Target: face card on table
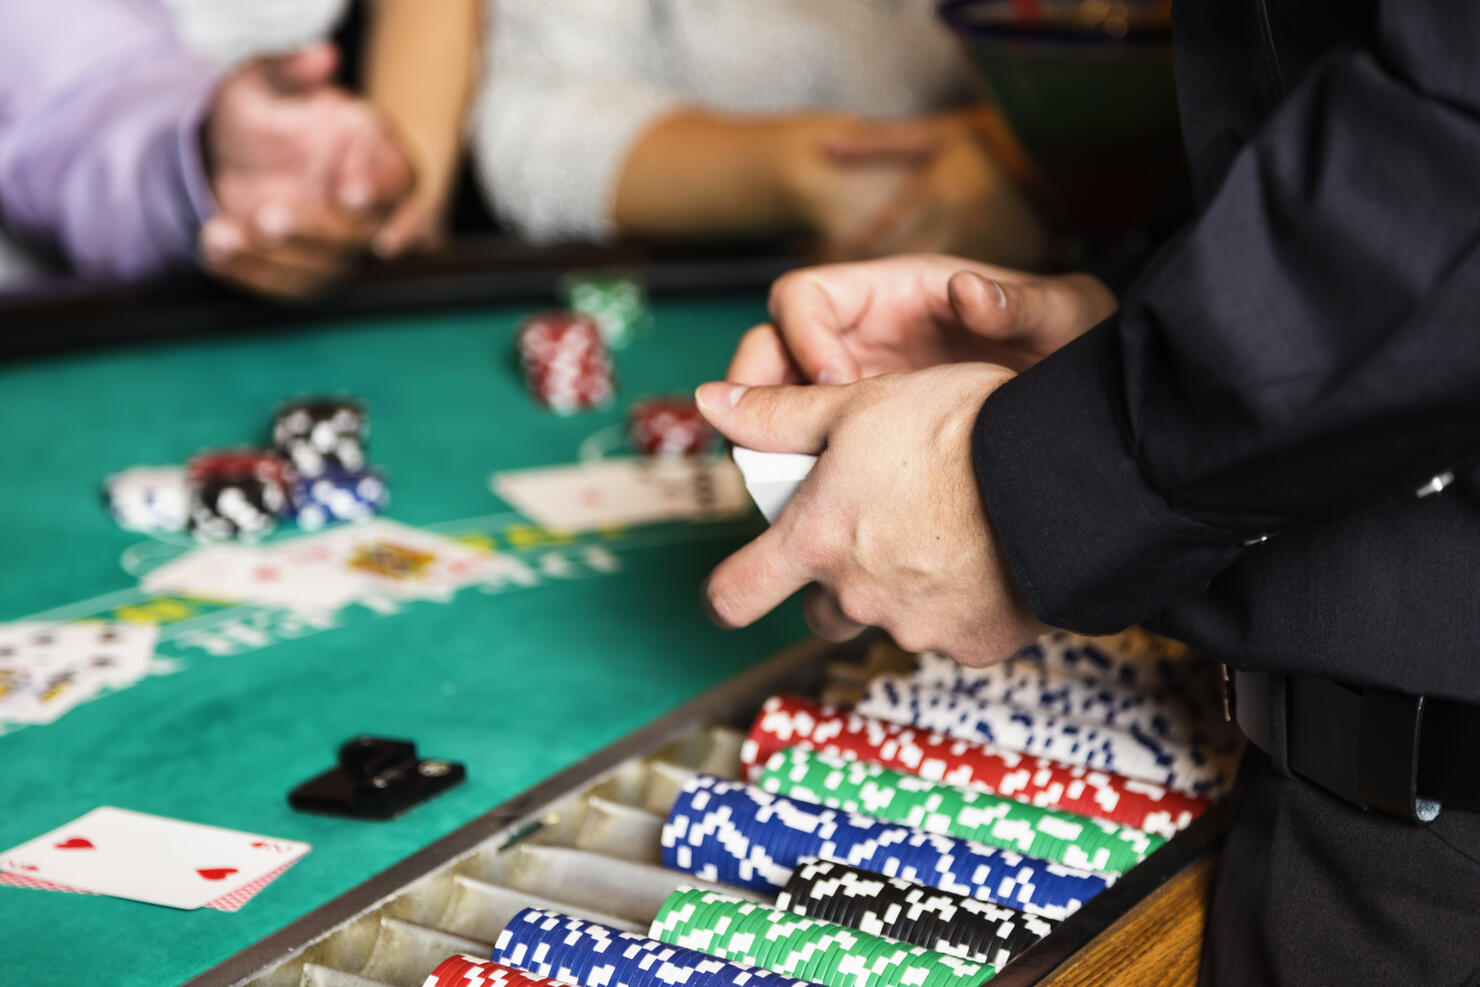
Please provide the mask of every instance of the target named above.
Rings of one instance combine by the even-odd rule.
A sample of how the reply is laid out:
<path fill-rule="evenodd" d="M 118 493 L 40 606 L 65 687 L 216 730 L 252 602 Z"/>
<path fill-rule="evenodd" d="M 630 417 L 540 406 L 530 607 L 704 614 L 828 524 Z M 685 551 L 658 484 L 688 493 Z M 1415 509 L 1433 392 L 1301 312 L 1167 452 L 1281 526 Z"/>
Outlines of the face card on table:
<path fill-rule="evenodd" d="M 556 531 L 582 531 L 609 525 L 629 525 L 691 519 L 711 519 L 743 515 L 749 508 L 740 473 L 728 458 L 720 456 L 658 457 L 639 459 L 606 459 L 572 465 L 497 473 L 490 482 L 494 492 L 540 525 Z"/>
<path fill-rule="evenodd" d="M 273 874 L 311 850 L 308 844 L 192 823 L 105 806 L 0 855 L 0 869 L 20 877 L 74 889 L 184 909 L 195 909 Z"/>
<path fill-rule="evenodd" d="M 279 561 L 303 571 L 328 573 L 357 581 L 363 594 L 378 592 L 409 598 L 440 598 L 478 580 L 490 567 L 491 555 L 443 536 L 382 518 L 339 528 L 275 547 Z"/>

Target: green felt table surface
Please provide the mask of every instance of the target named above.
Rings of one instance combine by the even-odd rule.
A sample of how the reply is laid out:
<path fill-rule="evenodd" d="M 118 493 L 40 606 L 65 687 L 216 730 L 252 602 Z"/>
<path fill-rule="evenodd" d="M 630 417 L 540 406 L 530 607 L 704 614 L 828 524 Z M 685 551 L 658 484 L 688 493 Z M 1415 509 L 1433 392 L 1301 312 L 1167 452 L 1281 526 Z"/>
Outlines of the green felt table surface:
<path fill-rule="evenodd" d="M 25 727 L 0 736 L 0 849 L 23 842 L 103 804 L 308 842 L 313 851 L 237 913 L 175 910 L 117 899 L 0 887 L 0 984 L 67 983 L 84 971 L 90 983 L 175 984 L 208 968 L 507 799 L 803 636 L 799 614 L 789 607 L 746 632 L 722 632 L 709 626 L 698 606 L 698 585 L 710 567 L 760 529 L 760 520 L 670 524 L 551 542 L 489 492 L 493 470 L 572 462 L 583 439 L 619 423 L 630 399 L 651 393 L 684 391 L 721 374 L 739 333 L 765 315 L 761 296 L 656 299 L 653 328 L 619 356 L 620 398 L 612 408 L 564 419 L 541 411 L 526 397 L 511 361 L 512 333 L 528 307 L 385 316 L 280 334 L 131 347 L 0 367 L 0 532 L 0 619 L 105 617 L 160 621 L 159 667 L 136 685 L 83 704 L 51 725 Z M 372 408 L 371 458 L 388 470 L 394 497 L 388 516 L 518 554 L 540 576 L 536 584 L 464 589 L 448 602 L 415 601 L 390 614 L 350 606 L 329 627 L 294 623 L 282 613 L 150 598 L 137 589 L 137 572 L 181 547 L 117 529 L 100 507 L 99 484 L 104 474 L 136 464 L 179 462 L 200 448 L 261 442 L 274 405 L 289 395 L 321 392 L 358 394 Z M 285 802 L 290 787 L 330 766 L 339 743 L 360 733 L 415 739 L 422 753 L 466 762 L 467 782 L 391 822 L 359 822 L 294 813 Z"/>

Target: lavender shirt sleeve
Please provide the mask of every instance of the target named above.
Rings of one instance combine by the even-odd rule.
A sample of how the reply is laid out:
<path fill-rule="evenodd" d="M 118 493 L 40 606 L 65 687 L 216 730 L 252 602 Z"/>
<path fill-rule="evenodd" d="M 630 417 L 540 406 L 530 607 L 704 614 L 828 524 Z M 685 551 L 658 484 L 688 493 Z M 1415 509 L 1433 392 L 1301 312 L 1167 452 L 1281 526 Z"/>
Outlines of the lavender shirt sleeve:
<path fill-rule="evenodd" d="M 79 274 L 93 278 L 138 279 L 190 261 L 199 224 L 215 210 L 199 147 L 199 129 L 216 82 L 211 69 L 182 50 L 165 7 L 153 0 L 31 0 L 0 3 L 0 213 L 13 233 L 60 251 Z"/>

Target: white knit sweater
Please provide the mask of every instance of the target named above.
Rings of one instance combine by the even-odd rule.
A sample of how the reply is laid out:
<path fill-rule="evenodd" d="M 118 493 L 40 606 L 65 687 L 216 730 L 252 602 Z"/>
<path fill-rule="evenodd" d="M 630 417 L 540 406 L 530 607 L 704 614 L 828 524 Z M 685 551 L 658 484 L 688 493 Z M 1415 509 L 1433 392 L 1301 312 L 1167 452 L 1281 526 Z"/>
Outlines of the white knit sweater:
<path fill-rule="evenodd" d="M 529 239 L 546 242 L 566 238 L 601 239 L 610 235 L 614 191 L 629 147 L 658 118 L 684 105 L 734 112 L 772 113 L 825 108 L 884 117 L 917 114 L 957 102 L 971 90 L 970 71 L 953 37 L 935 18 L 932 0 L 489 0 L 486 69 L 470 119 L 471 143 L 479 180 L 501 219 Z"/>

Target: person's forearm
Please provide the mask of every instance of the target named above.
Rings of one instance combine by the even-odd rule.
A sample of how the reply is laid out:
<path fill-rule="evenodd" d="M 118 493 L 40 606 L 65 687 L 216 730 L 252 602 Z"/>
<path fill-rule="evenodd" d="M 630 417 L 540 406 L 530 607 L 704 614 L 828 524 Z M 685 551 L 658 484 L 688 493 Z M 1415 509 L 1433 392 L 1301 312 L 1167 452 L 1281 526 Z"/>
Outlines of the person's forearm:
<path fill-rule="evenodd" d="M 482 0 L 438 0 L 430 4 L 416 0 L 380 0 L 374 5 L 366 61 L 366 95 L 374 106 L 382 113 L 402 139 L 418 170 L 417 197 L 438 209 L 446 206 L 460 155 L 467 102 L 478 70 L 482 15 Z"/>
<path fill-rule="evenodd" d="M 692 234 L 698 231 L 719 235 L 773 232 L 800 228 L 805 224 L 797 204 L 793 177 L 799 158 L 808 153 L 822 154 L 800 136 L 803 129 L 812 130 L 824 117 L 754 117 L 730 116 L 699 110 L 681 110 L 659 120 L 632 145 L 621 170 L 612 213 L 616 225 L 623 233 L 656 236 Z"/>

